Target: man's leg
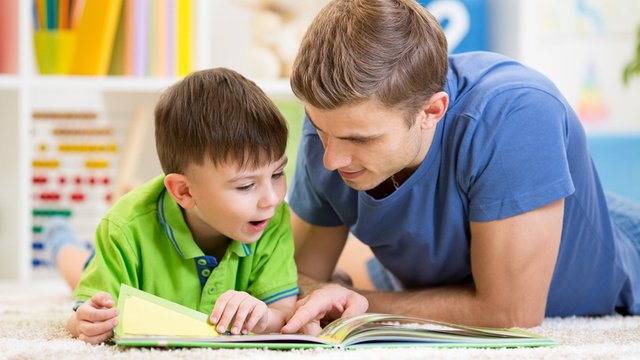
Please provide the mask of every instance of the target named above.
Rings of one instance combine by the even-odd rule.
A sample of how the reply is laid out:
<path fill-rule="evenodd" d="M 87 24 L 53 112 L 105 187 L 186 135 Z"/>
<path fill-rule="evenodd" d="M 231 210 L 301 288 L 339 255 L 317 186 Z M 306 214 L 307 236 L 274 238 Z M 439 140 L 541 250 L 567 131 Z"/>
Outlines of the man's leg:
<path fill-rule="evenodd" d="M 640 204 L 632 200 L 613 193 L 606 193 L 606 199 L 611 219 L 616 226 L 629 237 L 639 254 L 640 254 Z"/>

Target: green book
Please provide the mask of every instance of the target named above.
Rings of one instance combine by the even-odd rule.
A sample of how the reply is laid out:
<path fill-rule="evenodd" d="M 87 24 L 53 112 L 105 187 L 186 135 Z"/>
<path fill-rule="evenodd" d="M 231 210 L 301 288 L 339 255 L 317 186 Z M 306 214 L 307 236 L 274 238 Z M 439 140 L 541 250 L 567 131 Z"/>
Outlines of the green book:
<path fill-rule="evenodd" d="M 464 326 L 417 318 L 396 315 L 367 313 L 355 317 L 335 320 L 326 326 L 318 336 L 298 334 L 260 334 L 238 335 L 221 334 L 216 331 L 214 326 L 208 322 L 208 315 L 158 297 L 126 285 L 122 285 L 118 301 L 119 319 L 114 338 L 115 343 L 122 346 L 165 347 L 259 348 L 285 349 L 322 347 L 329 348 L 413 347 L 532 347 L 558 345 L 556 341 L 519 329 L 504 329 Z"/>

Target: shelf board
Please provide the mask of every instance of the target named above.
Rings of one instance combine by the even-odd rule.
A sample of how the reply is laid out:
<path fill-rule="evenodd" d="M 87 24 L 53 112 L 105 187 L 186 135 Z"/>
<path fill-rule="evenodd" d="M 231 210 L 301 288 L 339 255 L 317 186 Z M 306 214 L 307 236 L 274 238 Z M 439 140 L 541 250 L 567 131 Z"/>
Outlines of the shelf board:
<path fill-rule="evenodd" d="M 19 86 L 20 82 L 20 80 L 18 76 L 14 75 L 9 75 L 4 74 L 0 75 L 0 90 L 17 90 Z"/>
<path fill-rule="evenodd" d="M 48 75 L 46 76 L 37 76 L 33 78 L 33 88 L 39 90 L 88 90 L 103 91 L 126 92 L 157 92 L 162 91 L 176 82 L 178 78 L 131 77 L 113 76 L 98 77 L 96 76 L 68 76 Z"/>
<path fill-rule="evenodd" d="M 37 76 L 32 79 L 33 88 L 37 90 L 88 90 L 122 92 L 160 92 L 177 82 L 180 78 L 137 77 L 109 76 L 102 77 L 82 76 L 64 76 L 48 75 L 46 76 Z M 275 96 L 293 96 L 288 79 L 277 79 L 273 80 L 255 80 L 256 84 L 264 90 L 267 94 Z"/>

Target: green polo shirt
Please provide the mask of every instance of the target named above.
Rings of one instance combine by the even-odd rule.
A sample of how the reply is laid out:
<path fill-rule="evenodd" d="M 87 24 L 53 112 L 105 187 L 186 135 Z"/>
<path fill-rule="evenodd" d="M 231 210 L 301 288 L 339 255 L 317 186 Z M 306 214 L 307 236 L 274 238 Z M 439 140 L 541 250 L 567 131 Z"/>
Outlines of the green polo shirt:
<path fill-rule="evenodd" d="M 259 240 L 251 244 L 245 244 L 232 240 L 222 260 L 205 255 L 195 242 L 182 214 L 180 207 L 167 192 L 163 184 L 164 176 L 159 176 L 129 193 L 116 203 L 101 221 L 96 231 L 95 254 L 88 264 L 75 291 L 76 301 L 81 302 L 86 301 L 99 291 L 107 291 L 117 300 L 120 284 L 124 283 L 207 314 L 211 313 L 217 298 L 227 290 L 245 291 L 268 304 L 299 293 L 297 282 L 297 271 L 294 260 L 294 247 L 288 208 L 285 202 L 278 206 Z"/>

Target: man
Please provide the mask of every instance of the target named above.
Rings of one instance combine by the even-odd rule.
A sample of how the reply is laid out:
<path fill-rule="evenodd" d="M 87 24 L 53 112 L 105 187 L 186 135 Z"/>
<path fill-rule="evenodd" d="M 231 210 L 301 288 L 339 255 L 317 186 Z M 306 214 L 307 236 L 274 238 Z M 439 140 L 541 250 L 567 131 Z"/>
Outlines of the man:
<path fill-rule="evenodd" d="M 446 40 L 436 19 L 413 0 L 335 0 L 323 9 L 308 29 L 294 64 L 291 82 L 294 93 L 304 102 L 307 115 L 289 199 L 303 299 L 283 332 L 295 331 L 311 320 L 317 320 L 304 328 L 309 332 L 317 331 L 318 320 L 326 316 L 349 316 L 367 309 L 371 312 L 399 313 L 464 324 L 501 327 L 531 327 L 539 324 L 545 316 L 640 313 L 640 238 L 640 226 L 624 230 L 611 220 L 601 185 L 591 161 L 583 129 L 574 111 L 548 78 L 508 58 L 492 53 L 475 53 L 447 56 Z M 360 291 L 328 283 L 349 232 L 368 245 L 398 285 L 395 291 Z"/>

